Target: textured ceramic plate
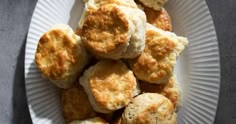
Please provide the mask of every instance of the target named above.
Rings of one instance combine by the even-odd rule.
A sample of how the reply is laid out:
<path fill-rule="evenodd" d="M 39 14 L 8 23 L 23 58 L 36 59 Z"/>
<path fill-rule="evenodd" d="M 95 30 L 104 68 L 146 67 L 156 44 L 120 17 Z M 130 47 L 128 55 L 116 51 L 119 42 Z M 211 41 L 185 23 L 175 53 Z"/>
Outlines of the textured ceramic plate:
<path fill-rule="evenodd" d="M 188 47 L 180 57 L 179 57 L 175 72 L 180 83 L 182 91 L 182 107 L 178 113 L 178 120 L 179 124 L 213 124 L 216 112 L 218 100 L 220 81 L 219 53 L 216 35 L 212 19 L 209 10 L 205 1 L 201 0 L 169 0 L 166 7 L 171 16 L 175 32 L 180 35 L 188 37 L 190 43 Z M 34 56 L 38 41 L 41 35 L 55 24 L 62 23 L 67 23 L 75 29 L 83 8 L 83 4 L 82 0 L 39 0 L 35 8 L 28 33 L 25 56 L 25 79 L 28 102 L 31 117 L 34 124 L 63 124 L 64 122 L 61 112 L 58 91 L 47 79 L 43 78 L 34 63 Z"/>

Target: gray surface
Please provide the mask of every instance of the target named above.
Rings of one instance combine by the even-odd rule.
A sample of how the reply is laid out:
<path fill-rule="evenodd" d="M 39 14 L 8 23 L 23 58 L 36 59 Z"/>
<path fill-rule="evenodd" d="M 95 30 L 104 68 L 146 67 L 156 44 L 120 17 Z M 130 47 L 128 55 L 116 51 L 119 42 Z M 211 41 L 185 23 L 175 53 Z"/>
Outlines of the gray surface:
<path fill-rule="evenodd" d="M 29 24 L 34 7 L 36 3 L 36 0 L 1 0 L 0 3 L 0 68 L 1 71 L 0 76 L 0 124 L 30 124 L 32 123 L 29 116 L 26 99 L 24 85 L 24 49 L 27 32 Z M 211 13 L 212 13 L 216 28 L 220 47 L 221 63 L 221 84 L 220 99 L 216 117 L 215 124 L 220 124 L 224 123 L 231 124 L 236 124 L 236 30 L 236 14 L 232 12 L 236 12 L 236 0 L 207 0 Z"/>

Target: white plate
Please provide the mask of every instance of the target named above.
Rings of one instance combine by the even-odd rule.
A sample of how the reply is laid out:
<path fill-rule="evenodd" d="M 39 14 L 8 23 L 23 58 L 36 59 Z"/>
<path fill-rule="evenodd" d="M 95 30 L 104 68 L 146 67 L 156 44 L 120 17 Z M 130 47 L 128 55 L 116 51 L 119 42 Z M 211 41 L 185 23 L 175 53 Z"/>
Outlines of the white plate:
<path fill-rule="evenodd" d="M 213 124 L 217 107 L 220 83 L 220 78 L 219 55 L 217 39 L 212 19 L 209 11 L 206 2 L 202 0 L 169 0 L 166 7 L 171 16 L 175 32 L 180 35 L 188 37 L 190 42 L 188 47 L 179 58 L 175 72 L 180 83 L 183 92 L 182 95 L 183 99 L 182 103 L 182 107 L 178 113 L 178 120 L 179 124 Z M 35 8 L 28 33 L 25 56 L 25 79 L 28 102 L 28 104 L 32 120 L 34 124 L 63 124 L 64 122 L 61 112 L 58 91 L 49 81 L 43 78 L 34 63 L 34 56 L 38 41 L 43 32 L 47 31 L 49 28 L 58 23 L 67 23 L 75 29 L 83 8 L 83 4 L 82 0 L 39 0 Z"/>

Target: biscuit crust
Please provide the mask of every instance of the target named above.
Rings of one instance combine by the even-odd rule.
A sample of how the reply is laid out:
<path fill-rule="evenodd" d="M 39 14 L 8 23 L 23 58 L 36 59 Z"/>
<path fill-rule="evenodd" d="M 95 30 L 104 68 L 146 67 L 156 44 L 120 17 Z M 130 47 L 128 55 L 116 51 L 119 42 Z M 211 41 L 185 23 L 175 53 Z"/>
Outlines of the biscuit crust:
<path fill-rule="evenodd" d="M 107 53 L 113 51 L 117 48 L 124 45 L 128 41 L 130 37 L 128 36 L 129 26 L 128 21 L 124 14 L 120 12 L 118 8 L 113 6 L 104 6 L 106 7 L 102 7 L 97 11 L 96 11 L 89 15 L 87 17 L 82 28 L 81 35 L 82 40 L 91 52 L 97 53 L 95 52 L 101 53 Z"/>
<path fill-rule="evenodd" d="M 138 57 L 134 59 L 129 61 L 132 69 L 137 77 L 138 79 L 146 81 L 152 83 L 162 83 L 167 80 L 172 76 L 173 69 L 175 62 L 176 56 L 172 55 L 173 52 L 176 45 L 174 42 L 152 30 L 147 30 L 146 33 L 146 45 L 143 53 Z"/>
<path fill-rule="evenodd" d="M 171 19 L 168 13 L 164 7 L 162 7 L 162 9 L 158 11 L 153 9 L 146 6 L 142 3 L 140 1 L 136 0 L 135 2 L 137 3 L 140 9 L 142 9 L 145 13 L 147 18 L 147 22 L 151 24 L 156 27 L 166 31 L 172 31 L 172 24 Z"/>
<path fill-rule="evenodd" d="M 117 4 L 109 4 L 107 5 L 101 6 L 98 10 L 93 12 L 87 16 L 83 24 L 82 29 L 80 33 L 83 42 L 89 51 L 94 55 L 100 58 L 114 59 L 129 58 L 134 58 L 138 56 L 144 50 L 145 42 L 146 17 L 145 13 L 139 9 L 116 5 Z"/>
<path fill-rule="evenodd" d="M 89 13 L 96 11 L 101 7 L 105 5 L 112 4 L 116 4 L 116 5 L 128 7 L 133 8 L 137 8 L 137 6 L 135 2 L 133 1 L 135 0 L 88 0 L 86 4 L 85 3 L 86 11 Z"/>
<path fill-rule="evenodd" d="M 75 120 L 82 120 L 97 116 L 96 115 L 96 114 L 92 108 L 92 107 L 88 99 L 88 97 L 83 88 L 79 83 L 80 82 L 76 82 L 74 86 L 68 89 L 64 89 L 62 92 L 62 96 L 61 101 L 62 109 L 64 117 L 67 123 L 71 122 Z"/>
<path fill-rule="evenodd" d="M 146 6 L 155 10 L 160 11 L 165 3 L 168 1 L 166 0 L 138 0 Z"/>
<path fill-rule="evenodd" d="M 56 80 L 58 78 L 62 76 L 67 70 L 63 65 L 65 65 L 67 61 L 68 62 L 75 64 L 80 59 L 78 59 L 80 55 L 78 51 L 80 51 L 76 44 L 71 40 L 76 40 L 76 36 L 72 37 L 70 37 L 67 35 L 65 35 L 65 32 L 60 30 L 53 30 L 45 34 L 40 38 L 39 43 L 37 48 L 36 59 L 35 58 L 36 63 L 41 70 L 44 74 L 46 76 Z M 60 49 L 62 50 L 57 51 L 57 46 L 58 46 L 62 47 Z M 59 40 L 55 42 L 54 42 L 51 40 Z M 73 53 L 78 53 L 76 54 L 71 54 Z M 64 37 L 59 37 L 62 36 Z"/>
<path fill-rule="evenodd" d="M 153 26 L 149 24 L 147 25 L 148 29 L 146 31 L 146 43 L 144 51 L 141 55 L 134 59 L 129 59 L 129 64 L 134 73 L 139 80 L 145 81 L 151 83 L 160 84 L 167 83 L 169 79 L 173 74 L 173 71 L 176 60 L 178 56 L 185 47 L 187 43 L 188 42 L 186 38 L 176 36 L 175 34 L 170 32 L 164 31 Z"/>
<path fill-rule="evenodd" d="M 171 77 L 168 81 L 167 83 L 163 84 L 152 84 L 145 82 L 140 81 L 140 86 L 141 92 L 146 93 L 156 93 L 161 94 L 168 98 L 173 104 L 176 110 L 177 110 L 179 106 L 180 107 L 181 96 L 181 92 L 177 81 L 175 77 Z"/>
<path fill-rule="evenodd" d="M 81 85 L 83 86 L 87 94 L 90 96 L 89 99 L 95 111 L 103 113 L 110 113 L 123 107 L 127 105 L 136 94 L 137 84 L 136 80 L 132 72 L 121 61 L 109 60 L 103 60 L 99 62 L 95 65 L 96 66 L 91 67 L 85 72 L 84 76 L 80 78 Z"/>
<path fill-rule="evenodd" d="M 167 98 L 162 95 L 154 93 L 144 93 L 134 98 L 131 103 L 127 106 L 124 113 L 123 114 L 122 119 L 122 123 L 125 124 L 158 124 L 176 124 L 176 114 L 174 111 L 173 105 Z"/>
<path fill-rule="evenodd" d="M 149 8 L 147 8 L 145 6 L 144 11 L 146 13 L 147 17 L 147 22 L 155 26 L 156 27 L 166 31 L 172 31 L 172 24 L 171 19 L 167 11 L 163 8 L 162 7 L 161 11 L 157 11 Z"/>
<path fill-rule="evenodd" d="M 61 88 L 67 88 L 71 86 L 71 85 L 76 79 L 78 75 L 86 64 L 89 58 L 89 57 L 86 52 L 86 51 L 83 47 L 80 37 L 74 34 L 74 33 L 70 27 L 65 25 L 58 25 L 53 28 L 44 34 L 43 35 L 40 39 L 37 48 L 35 56 L 35 62 L 38 67 L 44 76 L 51 80 L 55 85 Z"/>

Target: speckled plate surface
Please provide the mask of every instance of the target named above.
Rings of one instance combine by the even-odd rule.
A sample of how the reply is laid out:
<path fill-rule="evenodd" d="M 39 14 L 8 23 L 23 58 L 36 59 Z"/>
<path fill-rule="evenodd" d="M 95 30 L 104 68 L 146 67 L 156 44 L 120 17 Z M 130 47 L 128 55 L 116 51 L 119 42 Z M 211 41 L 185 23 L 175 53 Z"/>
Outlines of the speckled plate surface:
<path fill-rule="evenodd" d="M 179 124 L 211 124 L 214 122 L 218 101 L 220 85 L 220 71 L 219 56 L 218 43 L 212 19 L 206 3 L 204 0 L 170 0 L 165 7 L 171 16 L 175 33 L 187 37 L 190 43 L 188 47 L 178 59 L 177 65 L 175 71 L 182 90 L 182 106 L 178 113 L 178 120 Z M 54 25 L 60 23 L 64 23 L 68 24 L 75 29 L 82 12 L 84 5 L 82 0 L 39 0 L 35 8 L 34 14 L 33 14 L 29 29 L 25 53 L 25 79 L 28 103 L 29 108 L 32 120 L 34 124 L 63 124 L 64 122 L 61 112 L 58 89 L 51 84 L 47 79 L 43 78 L 41 74 L 34 63 L 34 56 L 38 41 L 42 34 Z"/>

